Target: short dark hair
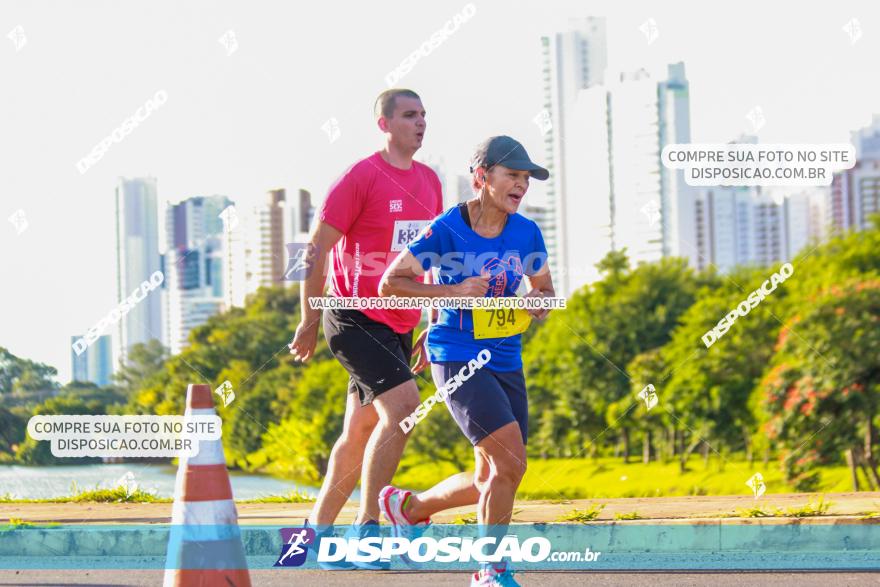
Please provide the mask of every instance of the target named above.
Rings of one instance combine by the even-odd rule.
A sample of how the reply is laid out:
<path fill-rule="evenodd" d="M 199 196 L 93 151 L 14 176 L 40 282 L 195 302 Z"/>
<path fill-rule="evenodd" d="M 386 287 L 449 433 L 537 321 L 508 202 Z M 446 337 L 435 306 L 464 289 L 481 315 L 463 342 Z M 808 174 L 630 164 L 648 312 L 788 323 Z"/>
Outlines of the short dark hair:
<path fill-rule="evenodd" d="M 384 91 L 380 93 L 375 102 L 374 107 L 374 113 L 377 119 L 382 116 L 389 118 L 393 116 L 396 98 L 401 96 L 418 99 L 420 100 L 420 96 L 415 92 L 409 89 L 393 88 Z"/>

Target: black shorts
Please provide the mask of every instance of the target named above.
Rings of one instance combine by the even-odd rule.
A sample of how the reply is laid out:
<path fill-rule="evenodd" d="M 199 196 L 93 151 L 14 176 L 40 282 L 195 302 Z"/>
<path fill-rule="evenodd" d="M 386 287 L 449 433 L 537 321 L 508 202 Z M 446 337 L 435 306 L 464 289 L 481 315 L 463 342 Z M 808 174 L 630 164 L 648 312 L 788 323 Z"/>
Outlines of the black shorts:
<path fill-rule="evenodd" d="M 369 405 L 375 397 L 405 382 L 414 378 L 410 368 L 410 361 L 412 353 L 412 330 L 406 333 L 398 334 L 385 324 L 375 321 L 356 310 L 335 309 L 323 311 L 323 325 L 325 337 L 331 351 L 350 375 L 348 391 L 357 392 L 362 405 Z"/>
<path fill-rule="evenodd" d="M 523 444 L 527 444 L 528 434 L 528 401 L 523 369 L 509 372 L 499 372 L 483 367 L 475 372 L 456 389 L 449 394 L 446 400 L 447 407 L 461 430 L 470 441 L 475 446 L 492 433 L 512 422 L 516 422 L 520 428 Z M 457 374 L 467 369 L 467 362 L 442 362 L 431 364 L 432 373 L 435 384 L 438 388 L 447 384 Z"/>

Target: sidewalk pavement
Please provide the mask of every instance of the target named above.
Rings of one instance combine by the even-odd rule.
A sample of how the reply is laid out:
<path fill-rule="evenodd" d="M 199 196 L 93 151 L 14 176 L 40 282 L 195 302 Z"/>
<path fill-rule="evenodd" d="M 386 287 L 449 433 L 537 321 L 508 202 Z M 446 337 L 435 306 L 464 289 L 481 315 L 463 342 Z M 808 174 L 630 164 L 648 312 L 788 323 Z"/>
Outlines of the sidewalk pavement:
<path fill-rule="evenodd" d="M 642 519 L 620 522 L 624 524 L 694 522 L 718 523 L 726 517 L 733 517 L 738 510 L 758 506 L 767 511 L 800 507 L 819 501 L 820 494 L 794 493 L 790 494 L 766 494 L 757 500 L 750 495 L 730 496 L 695 496 L 600 499 L 561 501 L 519 501 L 514 506 L 513 523 L 556 522 L 559 517 L 576 509 L 584 509 L 596 504 L 606 505 L 595 522 L 613 522 L 616 514 L 638 513 Z M 63 524 L 168 524 L 171 520 L 172 503 L 0 503 L 0 523 L 7 523 L 11 517 L 33 523 L 52 522 Z M 880 492 L 823 493 L 830 506 L 824 516 L 798 519 L 817 522 L 852 521 L 862 520 L 866 523 L 880 523 L 880 517 L 864 518 L 868 514 L 880 515 Z M 299 525 L 310 512 L 312 503 L 238 503 L 239 524 L 258 525 Z M 439 514 L 432 518 L 435 523 L 451 523 L 460 515 L 473 515 L 475 507 L 462 507 Z M 339 516 L 338 524 L 352 523 L 358 505 L 350 501 Z M 766 523 L 791 521 L 791 518 L 759 518 Z"/>

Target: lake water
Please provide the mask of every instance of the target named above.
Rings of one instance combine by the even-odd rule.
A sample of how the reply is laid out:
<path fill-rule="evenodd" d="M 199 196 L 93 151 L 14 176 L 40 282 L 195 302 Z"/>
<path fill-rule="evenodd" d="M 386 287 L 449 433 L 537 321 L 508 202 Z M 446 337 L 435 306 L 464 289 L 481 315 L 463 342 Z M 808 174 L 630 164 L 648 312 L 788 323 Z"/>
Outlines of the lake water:
<path fill-rule="evenodd" d="M 173 497 L 174 486 L 177 468 L 170 465 L 135 463 L 96 464 L 69 466 L 52 466 L 34 467 L 11 465 L 0 466 L 0 495 L 8 494 L 20 498 L 49 498 L 73 495 L 72 483 L 76 483 L 77 490 L 114 487 L 120 484 L 120 479 L 130 470 L 139 488 L 155 493 L 160 497 Z M 264 475 L 230 472 L 230 477 L 234 499 L 251 499 L 272 495 L 286 494 L 294 490 L 314 496 L 319 492 L 314 488 Z"/>

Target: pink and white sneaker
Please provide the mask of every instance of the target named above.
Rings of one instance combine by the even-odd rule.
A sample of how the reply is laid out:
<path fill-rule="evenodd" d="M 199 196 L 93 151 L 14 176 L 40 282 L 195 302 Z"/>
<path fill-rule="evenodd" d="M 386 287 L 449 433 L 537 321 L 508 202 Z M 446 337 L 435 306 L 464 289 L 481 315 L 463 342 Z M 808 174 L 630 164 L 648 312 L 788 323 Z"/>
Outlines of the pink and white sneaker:
<path fill-rule="evenodd" d="M 471 587 L 520 587 L 520 584 L 515 581 L 513 577 L 514 571 L 509 564 L 499 566 L 495 565 L 485 567 L 472 576 Z"/>
<path fill-rule="evenodd" d="M 412 541 L 422 536 L 431 524 L 430 519 L 414 523 L 408 518 L 404 511 L 406 504 L 412 495 L 412 491 L 399 489 L 389 485 L 383 488 L 380 492 L 378 502 L 382 513 L 392 526 L 392 536 L 406 538 Z M 404 553 L 401 557 L 406 564 L 413 568 L 420 568 L 419 564 L 412 560 Z"/>

